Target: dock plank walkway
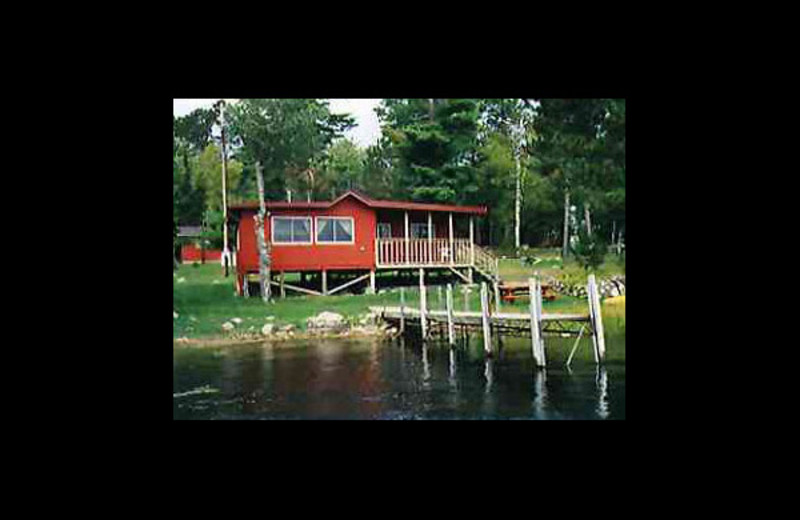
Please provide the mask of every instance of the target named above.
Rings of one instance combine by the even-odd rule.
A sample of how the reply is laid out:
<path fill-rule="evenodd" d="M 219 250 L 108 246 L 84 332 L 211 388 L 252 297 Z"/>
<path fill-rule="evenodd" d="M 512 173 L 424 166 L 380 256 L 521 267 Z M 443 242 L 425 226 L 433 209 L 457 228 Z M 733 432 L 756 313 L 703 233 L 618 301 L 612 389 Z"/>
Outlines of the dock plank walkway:
<path fill-rule="evenodd" d="M 530 314 L 518 313 L 506 313 L 503 312 L 490 314 L 490 321 L 500 323 L 508 321 L 522 321 L 530 324 Z M 590 316 L 582 314 L 548 314 L 546 313 L 542 315 L 541 321 L 567 321 L 586 322 L 590 321 Z M 455 323 L 479 324 L 481 319 L 481 313 L 477 311 L 453 311 L 453 318 Z M 373 306 L 369 308 L 371 312 L 379 314 L 388 319 L 399 319 L 401 316 L 401 307 L 381 307 Z M 443 321 L 447 321 L 447 310 L 429 310 L 425 313 L 428 319 L 435 319 Z M 420 314 L 420 310 L 409 307 L 405 307 L 405 318 L 418 318 Z"/>

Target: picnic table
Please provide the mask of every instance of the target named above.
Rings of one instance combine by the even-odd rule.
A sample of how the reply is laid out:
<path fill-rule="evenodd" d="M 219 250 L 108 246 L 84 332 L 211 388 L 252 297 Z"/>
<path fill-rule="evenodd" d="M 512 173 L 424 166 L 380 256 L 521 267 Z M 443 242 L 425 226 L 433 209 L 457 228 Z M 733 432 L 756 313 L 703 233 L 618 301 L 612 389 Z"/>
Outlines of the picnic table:
<path fill-rule="evenodd" d="M 502 301 L 510 303 L 517 299 L 530 297 L 529 290 L 529 286 L 527 282 L 516 282 L 508 281 L 506 282 L 502 282 L 498 287 Z M 550 284 L 541 283 L 542 297 L 544 300 L 551 301 L 556 298 L 556 293 Z"/>

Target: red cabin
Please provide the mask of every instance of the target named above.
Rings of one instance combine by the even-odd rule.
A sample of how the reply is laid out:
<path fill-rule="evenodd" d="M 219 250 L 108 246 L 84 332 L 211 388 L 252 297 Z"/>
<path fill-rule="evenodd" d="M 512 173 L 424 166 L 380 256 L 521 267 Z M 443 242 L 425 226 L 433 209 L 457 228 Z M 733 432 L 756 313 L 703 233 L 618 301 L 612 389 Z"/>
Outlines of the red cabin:
<path fill-rule="evenodd" d="M 266 202 L 265 238 L 271 245 L 271 283 L 278 287 L 311 294 L 332 294 L 363 281 L 371 292 L 376 290 L 375 272 L 381 270 L 413 270 L 447 269 L 471 283 L 474 270 L 493 281 L 497 276 L 496 259 L 476 244 L 473 217 L 487 215 L 487 207 L 376 200 L 351 190 L 334 200 L 326 202 Z M 240 217 L 236 235 L 236 251 L 237 289 L 240 294 L 249 293 L 248 281 L 255 282 L 259 271 L 254 215 L 259 211 L 257 201 L 230 206 L 230 211 Z M 284 283 L 285 273 L 300 273 L 300 282 L 295 284 Z M 342 283 L 336 287 L 329 286 L 329 273 Z"/>

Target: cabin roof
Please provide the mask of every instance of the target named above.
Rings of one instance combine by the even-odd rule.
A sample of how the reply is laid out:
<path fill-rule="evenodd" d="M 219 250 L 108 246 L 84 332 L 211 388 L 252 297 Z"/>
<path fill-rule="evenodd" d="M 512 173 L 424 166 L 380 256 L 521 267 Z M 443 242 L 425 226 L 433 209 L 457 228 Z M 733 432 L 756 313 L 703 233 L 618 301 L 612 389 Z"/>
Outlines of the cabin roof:
<path fill-rule="evenodd" d="M 323 209 L 330 208 L 346 198 L 351 196 L 359 200 L 369 207 L 373 208 L 417 211 L 448 212 L 481 215 L 486 215 L 488 211 L 486 206 L 463 206 L 435 203 L 427 203 L 404 201 L 381 200 L 373 199 L 365 194 L 353 190 L 349 190 L 333 201 L 292 202 L 280 201 L 265 201 L 265 206 L 269 209 Z M 233 210 L 258 209 L 260 204 L 256 201 L 248 201 L 237 204 L 232 204 L 229 208 Z"/>

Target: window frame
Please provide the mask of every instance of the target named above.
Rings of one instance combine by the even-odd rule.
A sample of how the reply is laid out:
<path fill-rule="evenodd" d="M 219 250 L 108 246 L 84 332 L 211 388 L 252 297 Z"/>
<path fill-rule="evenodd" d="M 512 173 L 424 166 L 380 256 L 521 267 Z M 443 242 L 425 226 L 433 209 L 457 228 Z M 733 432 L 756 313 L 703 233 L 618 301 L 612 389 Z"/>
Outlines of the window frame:
<path fill-rule="evenodd" d="M 355 245 L 355 235 L 356 231 L 355 226 L 355 221 L 354 217 L 350 216 L 324 215 L 314 217 L 314 225 L 315 227 L 313 236 L 316 244 L 321 245 Z M 350 241 L 330 241 L 320 240 L 318 236 L 319 224 L 319 219 L 344 220 L 349 220 L 351 224 L 351 237 Z M 335 233 L 335 227 L 334 229 L 334 235 Z"/>
<path fill-rule="evenodd" d="M 312 245 L 315 234 L 315 231 L 313 225 L 313 218 L 310 216 L 292 216 L 274 215 L 270 217 L 270 237 L 272 245 L 283 246 Z M 284 242 L 275 240 L 275 219 L 296 220 L 309 220 L 309 241 L 305 242 L 295 241 Z"/>

